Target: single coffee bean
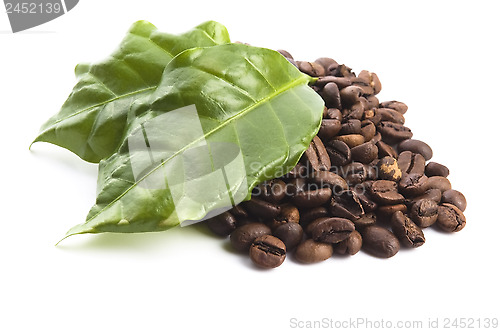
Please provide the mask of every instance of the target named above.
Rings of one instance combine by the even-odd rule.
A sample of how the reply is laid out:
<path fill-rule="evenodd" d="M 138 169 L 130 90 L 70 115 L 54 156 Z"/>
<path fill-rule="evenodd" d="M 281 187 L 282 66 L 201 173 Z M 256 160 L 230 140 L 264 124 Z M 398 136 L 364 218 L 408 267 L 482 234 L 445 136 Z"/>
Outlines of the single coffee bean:
<path fill-rule="evenodd" d="M 447 190 L 442 193 L 442 202 L 445 203 L 449 203 L 454 205 L 459 208 L 462 212 L 465 211 L 467 204 L 465 196 L 460 192 L 456 190 L 450 189 L 451 190 Z"/>
<path fill-rule="evenodd" d="M 341 121 L 343 120 L 343 116 L 341 111 L 339 109 L 335 108 L 327 108 L 327 114 L 326 118 L 328 119 L 332 119 Z"/>
<path fill-rule="evenodd" d="M 340 64 L 335 68 L 336 69 L 331 71 L 331 75 L 341 77 L 348 77 L 352 79 L 356 78 L 354 72 L 353 74 L 352 69 L 344 64 Z"/>
<path fill-rule="evenodd" d="M 439 204 L 441 201 L 442 194 L 440 189 L 432 188 L 431 189 L 427 189 L 422 195 L 415 197 L 407 201 L 406 203 L 410 206 L 422 199 L 429 199 Z"/>
<path fill-rule="evenodd" d="M 398 211 L 392 215 L 391 223 L 392 231 L 402 244 L 406 246 L 415 248 L 420 246 L 425 243 L 425 238 L 423 233 L 421 229 L 406 215 L 402 211 Z"/>
<path fill-rule="evenodd" d="M 287 223 L 278 227 L 274 230 L 273 235 L 282 240 L 286 247 L 288 251 L 292 250 L 294 248 L 302 241 L 303 235 L 303 230 L 299 223 Z"/>
<path fill-rule="evenodd" d="M 365 181 L 368 177 L 367 168 L 364 164 L 358 162 L 354 162 L 349 164 L 342 166 L 339 171 L 340 175 L 346 180 L 349 185 L 353 185 L 361 183 Z"/>
<path fill-rule="evenodd" d="M 286 50 L 278 49 L 277 52 L 278 52 L 284 56 L 286 58 L 292 59 L 293 61 L 293 56 L 287 51 Z"/>
<path fill-rule="evenodd" d="M 309 224 L 315 220 L 322 218 L 327 217 L 330 215 L 328 208 L 327 208 L 323 206 L 313 208 L 302 211 L 301 210 L 300 219 L 300 223 L 303 228 L 308 226 Z"/>
<path fill-rule="evenodd" d="M 374 137 L 370 140 L 371 143 L 376 144 L 383 139 L 382 138 L 382 137 L 380 133 L 378 132 L 377 132 Z"/>
<path fill-rule="evenodd" d="M 435 223 L 438 217 L 438 204 L 434 201 L 430 199 L 420 199 L 412 205 L 410 214 L 413 221 L 419 226 L 423 228 L 428 227 Z"/>
<path fill-rule="evenodd" d="M 430 176 L 426 182 L 426 190 L 433 188 L 442 190 L 440 192 L 444 192 L 451 189 L 452 187 L 450 182 L 447 178 L 440 176 L 432 176 L 431 178 Z"/>
<path fill-rule="evenodd" d="M 381 158 L 388 156 L 396 159 L 398 158 L 398 155 L 395 149 L 391 146 L 382 141 L 378 141 L 376 144 L 376 145 L 378 149 L 378 157 Z"/>
<path fill-rule="evenodd" d="M 407 207 L 405 204 L 399 203 L 401 204 L 379 206 L 377 212 L 379 217 L 385 220 L 390 220 L 394 214 L 395 213 L 399 211 L 399 212 L 406 213 L 407 211 Z"/>
<path fill-rule="evenodd" d="M 356 146 L 351 149 L 352 160 L 367 164 L 374 160 L 378 155 L 378 148 L 373 143 L 369 142 Z"/>
<path fill-rule="evenodd" d="M 351 160 L 351 150 L 347 144 L 339 140 L 331 140 L 327 143 L 326 148 L 327 152 L 331 160 L 331 164 L 337 166 L 342 166 L 348 164 Z"/>
<path fill-rule="evenodd" d="M 317 171 L 325 170 L 330 170 L 331 164 L 328 154 L 321 140 L 318 136 L 315 136 L 309 146 L 304 155 L 305 155 L 306 160 L 312 168 Z"/>
<path fill-rule="evenodd" d="M 378 74 L 372 73 L 374 72 L 369 72 L 368 76 L 370 85 L 373 89 L 373 94 L 377 94 L 381 91 L 382 87 L 381 83 L 377 75 Z M 361 72 L 360 75 L 361 77 Z"/>
<path fill-rule="evenodd" d="M 308 239 L 298 245 L 295 252 L 295 257 L 299 262 L 304 263 L 315 263 L 323 261 L 331 257 L 333 253 L 333 249 L 331 244 L 325 243 L 317 242 L 312 239 Z"/>
<path fill-rule="evenodd" d="M 427 184 L 428 179 L 425 175 L 416 173 L 412 173 L 408 174 L 404 172 L 398 184 L 399 190 L 403 195 L 411 197 L 421 195 L 428 189 Z"/>
<path fill-rule="evenodd" d="M 350 147 L 348 148 L 352 148 L 354 147 L 362 144 L 365 142 L 363 136 L 359 134 L 350 134 L 346 135 L 336 136 L 335 139 L 341 141 L 345 143 Z"/>
<path fill-rule="evenodd" d="M 343 107 L 349 107 L 353 105 L 358 102 L 359 102 L 359 99 L 363 93 L 363 89 L 362 88 L 357 86 L 352 85 L 340 90 L 340 95 Z"/>
<path fill-rule="evenodd" d="M 240 205 L 236 205 L 227 212 L 231 213 L 234 217 L 238 218 L 241 218 L 248 217 L 248 212 Z"/>
<path fill-rule="evenodd" d="M 398 144 L 398 151 L 410 151 L 414 153 L 422 155 L 425 159 L 426 160 L 428 160 L 432 158 L 433 152 L 429 145 L 426 144 L 426 143 L 419 140 L 413 139 L 409 139 L 403 141 Z"/>
<path fill-rule="evenodd" d="M 361 121 L 357 119 L 350 119 L 348 120 L 342 124 L 341 129 L 339 133 L 339 135 L 358 134 L 361 132 Z"/>
<path fill-rule="evenodd" d="M 319 93 L 325 102 L 325 105 L 329 108 L 333 108 L 342 109 L 341 99 L 339 89 L 336 83 L 330 82 L 331 83 L 327 83 Z"/>
<path fill-rule="evenodd" d="M 401 125 L 405 123 L 405 119 L 403 115 L 395 110 L 388 108 L 380 108 L 375 110 L 375 112 L 379 113 L 381 117 L 381 121 L 386 121 L 396 123 Z"/>
<path fill-rule="evenodd" d="M 327 75 L 328 76 L 320 77 L 318 79 L 314 85 L 320 87 L 318 88 L 323 88 L 326 84 L 330 83 L 334 83 L 337 85 L 338 89 L 342 89 L 351 85 L 352 83 L 350 78 L 346 77 L 339 77 Z M 328 69 L 327 72 L 328 74 Z"/>
<path fill-rule="evenodd" d="M 388 156 L 384 156 L 386 157 L 381 158 L 377 164 L 378 174 L 378 178 L 382 180 L 388 180 L 397 182 L 401 179 L 402 173 L 398 163 L 395 158 Z"/>
<path fill-rule="evenodd" d="M 264 235 L 254 240 L 250 248 L 249 254 L 252 261 L 257 265 L 261 267 L 268 268 L 273 268 L 277 267 L 281 265 L 285 259 L 286 255 L 286 247 L 284 243 L 279 239 L 273 236 L 269 235 Z"/>
<path fill-rule="evenodd" d="M 325 70 L 322 65 L 314 62 L 300 61 L 296 61 L 299 70 L 307 75 L 315 77 L 324 76 L 325 72 Z"/>
<path fill-rule="evenodd" d="M 359 77 L 351 79 L 353 86 L 357 86 L 361 88 L 362 90 L 362 94 L 365 95 L 373 95 L 374 93 L 374 89 L 365 78 Z"/>
<path fill-rule="evenodd" d="M 363 215 L 358 219 L 352 221 L 358 230 L 364 227 L 375 225 L 377 218 L 375 213 L 370 212 Z"/>
<path fill-rule="evenodd" d="M 242 203 L 244 208 L 250 213 L 255 216 L 265 218 L 274 218 L 279 214 L 280 210 L 278 205 L 254 197 L 250 200 Z"/>
<path fill-rule="evenodd" d="M 378 130 L 381 134 L 384 140 L 388 143 L 393 144 L 411 138 L 413 134 L 410 129 L 401 124 L 391 122 L 387 121 L 381 121 L 378 125 Z"/>
<path fill-rule="evenodd" d="M 348 254 L 349 255 L 355 255 L 361 249 L 362 245 L 362 238 L 361 234 L 357 231 L 353 231 L 349 236 L 348 238 L 334 245 L 334 252 L 337 254 L 344 255 Z"/>
<path fill-rule="evenodd" d="M 369 109 L 378 108 L 379 106 L 379 99 L 374 95 L 368 95 L 370 96 L 366 96 L 366 98 L 368 102 L 368 107 Z"/>
<path fill-rule="evenodd" d="M 311 228 L 311 236 L 315 241 L 329 243 L 333 244 L 340 242 L 349 237 L 350 233 L 355 230 L 355 226 L 350 220 L 342 218 L 327 218 L 313 225 L 315 226 Z"/>
<path fill-rule="evenodd" d="M 258 193 L 258 197 L 272 203 L 278 203 L 285 197 L 286 193 L 286 183 L 279 179 L 275 179 L 267 181 L 262 183 L 255 188 Z"/>
<path fill-rule="evenodd" d="M 376 132 L 376 128 L 372 121 L 368 120 L 363 120 L 361 123 L 361 129 L 360 133 L 364 138 L 366 143 L 367 142 L 368 142 L 375 136 Z"/>
<path fill-rule="evenodd" d="M 268 225 L 272 228 L 270 229 L 275 229 L 281 225 L 285 224 L 286 223 L 299 223 L 300 219 L 300 217 L 299 210 L 294 206 L 288 203 L 286 203 L 280 206 L 280 212 L 278 216 L 271 220 L 270 224 Z"/>
<path fill-rule="evenodd" d="M 394 256 L 398 252 L 400 248 L 400 244 L 398 240 L 393 233 L 386 229 L 382 227 L 378 226 L 369 226 L 364 228 L 360 231 L 362 236 L 363 242 L 362 249 L 366 251 L 374 256 L 381 258 L 388 258 Z"/>
<path fill-rule="evenodd" d="M 332 197 L 331 204 L 331 208 L 330 210 L 333 215 L 352 220 L 358 219 L 364 212 L 362 205 L 357 195 L 354 191 L 346 190 Z"/>
<path fill-rule="evenodd" d="M 437 176 L 447 177 L 449 174 L 449 169 L 445 166 L 436 162 L 430 162 L 426 165 L 425 170 L 425 172 L 426 176 L 430 177 Z"/>
<path fill-rule="evenodd" d="M 365 109 L 365 105 L 360 101 L 353 105 L 349 108 L 345 108 L 342 110 L 343 114 L 343 116 L 346 120 L 349 119 L 355 119 L 362 120 L 364 113 Z"/>
<path fill-rule="evenodd" d="M 332 172 L 326 171 L 320 171 L 311 173 L 310 178 L 311 180 L 319 185 L 319 187 L 328 187 L 332 189 L 333 193 L 339 192 L 348 188 L 347 182 L 339 175 Z"/>
<path fill-rule="evenodd" d="M 320 128 L 318 132 L 318 136 L 323 140 L 328 140 L 339 134 L 342 125 L 340 121 L 335 119 L 323 119 Z"/>
<path fill-rule="evenodd" d="M 214 233 L 220 236 L 228 236 L 236 227 L 236 218 L 229 212 L 223 212 L 223 213 L 207 220 L 206 222 L 209 229 Z"/>
<path fill-rule="evenodd" d="M 315 60 L 315 63 L 319 64 L 324 68 L 325 72 L 326 73 L 328 69 L 332 66 L 338 66 L 338 64 L 334 59 L 327 57 L 322 57 Z"/>
<path fill-rule="evenodd" d="M 443 203 L 442 205 L 438 207 L 438 214 L 437 225 L 442 229 L 448 232 L 457 232 L 461 230 L 465 227 L 466 223 L 466 219 L 461 210 L 457 207 L 451 204 L 447 203 Z"/>
<path fill-rule="evenodd" d="M 378 180 L 372 183 L 370 190 L 370 194 L 373 199 L 381 204 L 388 205 L 393 205 L 403 203 L 405 199 L 398 191 L 398 186 L 396 182 L 387 180 Z"/>
<path fill-rule="evenodd" d="M 307 208 L 316 207 L 324 204 L 328 202 L 332 195 L 332 190 L 329 188 L 320 188 L 320 189 L 304 191 L 298 193 L 292 197 L 292 202 L 297 206 L 301 208 Z"/>
<path fill-rule="evenodd" d="M 423 175 L 425 170 L 425 158 L 420 154 L 409 151 L 404 151 L 399 154 L 397 161 L 400 168 L 402 172 L 407 174 L 414 173 Z"/>
<path fill-rule="evenodd" d="M 230 235 L 230 241 L 234 249 L 241 251 L 247 251 L 254 240 L 259 237 L 265 235 L 271 235 L 271 229 L 264 224 L 254 222 L 237 227 Z"/>
<path fill-rule="evenodd" d="M 409 107 L 405 104 L 401 102 L 397 101 L 387 101 L 380 103 L 379 107 L 384 108 L 390 108 L 395 110 L 402 114 L 404 114 L 407 112 L 408 108 Z"/>
<path fill-rule="evenodd" d="M 364 211 L 367 213 L 367 212 L 371 212 L 376 210 L 378 206 L 378 204 L 370 198 L 367 192 L 363 192 L 365 193 L 361 193 L 357 194 L 359 200 L 362 206 Z"/>

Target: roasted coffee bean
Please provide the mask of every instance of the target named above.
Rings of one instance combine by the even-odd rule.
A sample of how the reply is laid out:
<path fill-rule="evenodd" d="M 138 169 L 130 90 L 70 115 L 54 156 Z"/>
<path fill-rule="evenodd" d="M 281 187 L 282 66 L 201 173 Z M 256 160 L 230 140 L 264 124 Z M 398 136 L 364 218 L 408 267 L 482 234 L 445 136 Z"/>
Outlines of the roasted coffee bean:
<path fill-rule="evenodd" d="M 367 142 L 368 142 L 375 136 L 376 132 L 376 128 L 374 124 L 369 120 L 363 120 L 361 123 L 361 129 L 360 133 L 364 138 L 366 143 Z"/>
<path fill-rule="evenodd" d="M 386 229 L 382 227 L 378 226 L 369 226 L 361 229 L 361 233 L 363 241 L 362 249 L 366 251 L 374 256 L 381 258 L 388 258 L 394 256 L 398 252 L 400 248 L 400 244 L 398 240 L 393 233 Z"/>
<path fill-rule="evenodd" d="M 331 82 L 326 84 L 320 92 L 319 92 L 325 102 L 325 105 L 329 108 L 333 108 L 342 109 L 342 106 L 340 94 L 338 86 L 335 83 Z"/>
<path fill-rule="evenodd" d="M 419 140 L 413 139 L 409 139 L 403 141 L 398 144 L 398 151 L 410 151 L 414 153 L 422 155 L 425 159 L 426 160 L 428 160 L 432 158 L 433 152 L 429 145 L 426 144 L 426 143 Z"/>
<path fill-rule="evenodd" d="M 393 215 L 391 219 L 391 227 L 394 234 L 398 239 L 400 243 L 406 246 L 415 248 L 420 246 L 425 243 L 425 239 L 424 235 L 422 231 L 407 215 L 400 211 L 396 211 Z"/>
<path fill-rule="evenodd" d="M 380 133 L 378 132 L 377 132 L 374 137 L 370 140 L 371 143 L 376 144 L 380 141 L 381 141 L 382 137 Z"/>
<path fill-rule="evenodd" d="M 244 208 L 250 213 L 255 216 L 265 218 L 274 218 L 279 214 L 280 210 L 278 205 L 260 199 L 255 197 L 250 200 L 242 203 Z"/>
<path fill-rule="evenodd" d="M 220 236 L 228 236 L 236 227 L 236 218 L 229 212 L 223 212 L 223 213 L 207 220 L 206 222 L 209 229 L 214 233 Z"/>
<path fill-rule="evenodd" d="M 397 159 L 398 157 L 398 155 L 395 149 L 391 146 L 382 141 L 378 141 L 376 144 L 376 145 L 378 149 L 378 157 L 380 158 L 387 157 L 391 157 Z"/>
<path fill-rule="evenodd" d="M 293 56 L 287 51 L 286 50 L 278 49 L 277 52 L 278 52 L 284 56 L 285 58 L 292 59 L 293 61 Z"/>
<path fill-rule="evenodd" d="M 300 192 L 305 191 L 308 183 L 307 182 L 306 178 L 302 177 L 296 177 L 298 178 L 293 178 L 288 181 L 286 191 L 287 196 L 293 196 Z"/>
<path fill-rule="evenodd" d="M 425 186 L 427 190 L 432 188 L 439 189 L 443 192 L 444 192 L 451 189 L 452 187 L 450 182 L 447 178 L 440 176 L 431 176 L 433 177 L 429 177 L 427 181 Z"/>
<path fill-rule="evenodd" d="M 317 77 L 326 75 L 325 74 L 325 70 L 321 64 L 314 62 L 300 61 L 296 61 L 299 70 L 304 73 L 310 76 Z"/>
<path fill-rule="evenodd" d="M 340 168 L 340 175 L 346 180 L 349 185 L 353 185 L 361 183 L 366 180 L 368 175 L 367 171 L 367 167 L 363 164 L 358 162 L 355 162 L 345 165 Z"/>
<path fill-rule="evenodd" d="M 335 119 L 323 119 L 320 128 L 318 132 L 318 136 L 323 140 L 328 140 L 339 134 L 339 133 L 341 129 L 342 125 L 340 121 Z"/>
<path fill-rule="evenodd" d="M 337 67 L 338 65 L 338 64 L 334 59 L 327 57 L 322 57 L 317 59 L 316 58 L 315 63 L 317 63 L 324 67 L 325 73 L 333 66 L 333 67 Z"/>
<path fill-rule="evenodd" d="M 363 70 L 359 73 L 358 77 L 363 78 L 363 79 L 368 81 L 369 85 L 373 88 L 373 94 L 377 94 L 381 91 L 382 87 L 381 83 L 377 75 L 377 74 L 364 70 Z"/>
<path fill-rule="evenodd" d="M 407 211 L 407 207 L 405 204 L 399 203 L 401 204 L 379 206 L 377 210 L 378 216 L 383 219 L 386 220 L 390 220 L 394 213 L 399 211 L 400 212 L 406 213 Z"/>
<path fill-rule="evenodd" d="M 342 166 L 348 164 L 351 160 L 351 150 L 347 144 L 339 140 L 331 140 L 327 143 L 326 148 L 327 152 L 331 160 L 331 164 L 337 166 Z"/>
<path fill-rule="evenodd" d="M 349 107 L 351 108 L 344 108 L 342 112 L 345 119 L 356 119 L 360 120 L 363 118 L 364 112 L 364 107 L 363 103 L 359 102 Z"/>
<path fill-rule="evenodd" d="M 442 202 L 445 203 L 449 203 L 454 205 L 459 208 L 462 212 L 465 211 L 467 204 L 465 196 L 460 192 L 456 190 L 450 189 L 451 190 L 447 190 L 442 193 Z"/>
<path fill-rule="evenodd" d="M 382 136 L 384 140 L 388 143 L 393 144 L 411 138 L 413 134 L 410 129 L 401 124 L 391 122 L 387 121 L 381 121 L 378 125 L 378 129 Z"/>
<path fill-rule="evenodd" d="M 334 252 L 337 254 L 344 255 L 348 254 L 349 255 L 355 255 L 361 249 L 362 245 L 362 238 L 361 234 L 357 231 L 352 231 L 348 238 L 334 245 Z"/>
<path fill-rule="evenodd" d="M 286 255 L 286 247 L 284 243 L 279 239 L 273 236 L 269 235 L 264 235 L 254 240 L 250 248 L 249 254 L 252 261 L 257 265 L 261 267 L 268 268 L 273 268 L 277 267 L 281 265 L 285 259 Z"/>
<path fill-rule="evenodd" d="M 323 88 L 326 84 L 331 83 L 335 83 L 338 87 L 338 89 L 342 89 L 351 85 L 352 83 L 350 78 L 346 77 L 339 77 L 327 75 L 328 76 L 321 77 L 313 84 L 318 87 Z M 327 72 L 328 74 L 328 69 Z"/>
<path fill-rule="evenodd" d="M 281 225 L 287 223 L 299 223 L 300 219 L 300 217 L 299 210 L 294 206 L 288 203 L 286 203 L 280 206 L 280 212 L 278 216 L 273 219 L 272 220 L 268 225 L 272 228 L 270 229 L 275 229 Z"/>
<path fill-rule="evenodd" d="M 357 119 L 350 119 L 348 120 L 342 124 L 341 129 L 339 133 L 339 135 L 358 134 L 361 132 L 361 121 Z"/>
<path fill-rule="evenodd" d="M 381 103 L 380 103 L 379 107 L 384 108 L 390 108 L 395 110 L 402 114 L 405 114 L 408 109 L 408 106 L 405 104 L 401 102 L 397 101 L 386 101 Z"/>
<path fill-rule="evenodd" d="M 416 196 L 421 195 L 428 189 L 427 184 L 428 179 L 425 175 L 416 173 L 406 174 L 408 173 L 403 173 L 402 177 L 398 184 L 399 191 L 406 196 L 412 197 Z"/>
<path fill-rule="evenodd" d="M 378 171 L 378 167 L 375 165 L 377 164 L 379 160 L 378 159 L 374 159 L 370 164 L 364 165 L 366 170 L 367 175 L 366 178 L 368 180 L 377 180 L 379 172 Z"/>
<path fill-rule="evenodd" d="M 351 80 L 353 85 L 353 86 L 357 86 L 361 88 L 362 90 L 362 94 L 365 95 L 370 95 L 374 94 L 374 89 L 369 83 L 366 79 L 358 77 Z"/>
<path fill-rule="evenodd" d="M 320 222 L 314 223 L 314 227 L 311 228 L 311 236 L 315 241 L 329 243 L 333 244 L 338 243 L 349 237 L 350 233 L 355 230 L 355 226 L 350 220 L 342 218 L 326 218 Z"/>
<path fill-rule="evenodd" d="M 333 253 L 333 249 L 331 244 L 327 243 L 316 242 L 312 239 L 308 239 L 298 245 L 295 252 L 295 257 L 299 262 L 304 263 L 315 263 L 323 261 L 331 257 Z"/>
<path fill-rule="evenodd" d="M 430 199 L 420 199 L 412 205 L 410 214 L 413 221 L 419 226 L 423 228 L 428 227 L 435 223 L 438 217 L 438 204 L 434 201 Z"/>
<path fill-rule="evenodd" d="M 378 149 L 373 143 L 369 142 L 367 142 L 352 148 L 351 151 L 352 160 L 367 164 L 374 160 L 378 155 Z"/>
<path fill-rule="evenodd" d="M 363 111 L 365 111 L 369 109 L 368 103 L 367 99 L 363 96 L 359 98 L 359 102 L 363 107 Z"/>
<path fill-rule="evenodd" d="M 273 235 L 280 239 L 285 245 L 288 251 L 292 250 L 294 248 L 302 241 L 303 235 L 303 230 L 299 223 L 287 223 L 278 227 L 273 231 Z"/>
<path fill-rule="evenodd" d="M 371 196 L 373 199 L 381 204 L 388 205 L 393 205 L 403 203 L 405 199 L 398 191 L 398 186 L 396 182 L 387 180 L 379 180 L 372 183 L 370 190 Z"/>
<path fill-rule="evenodd" d="M 265 235 L 271 235 L 271 229 L 264 224 L 260 223 L 250 223 L 242 226 L 238 227 L 231 233 L 230 237 L 230 241 L 234 249 L 241 251 L 247 251 L 254 240 L 259 237 Z"/>
<path fill-rule="evenodd" d="M 240 205 L 236 205 L 227 212 L 231 213 L 234 217 L 239 218 L 243 218 L 248 217 L 248 214 L 246 210 Z"/>
<path fill-rule="evenodd" d="M 358 219 L 364 212 L 362 205 L 356 193 L 350 190 L 346 190 L 336 195 L 334 195 L 331 201 L 331 211 L 332 215 L 353 220 Z"/>
<path fill-rule="evenodd" d="M 379 106 L 379 99 L 374 95 L 368 95 L 370 96 L 366 96 L 366 98 L 368 102 L 368 107 L 369 109 L 378 108 Z"/>
<path fill-rule="evenodd" d="M 321 187 L 327 187 L 331 188 L 333 193 L 337 193 L 348 188 L 347 181 L 339 175 L 332 172 L 326 171 L 317 171 L 319 172 L 314 172 L 310 175 L 310 179 Z"/>
<path fill-rule="evenodd" d="M 363 93 L 363 89 L 362 88 L 357 86 L 352 85 L 340 90 L 340 95 L 343 107 L 349 107 L 359 102 L 359 99 Z"/>
<path fill-rule="evenodd" d="M 318 206 L 320 207 L 317 207 L 306 210 L 300 214 L 300 224 L 301 224 L 303 228 L 308 226 L 309 224 L 315 220 L 322 218 L 327 217 L 330 215 L 329 209 L 323 206 Z"/>
<path fill-rule="evenodd" d="M 344 64 L 340 64 L 334 69 L 336 70 L 332 70 L 330 74 L 334 76 L 343 77 L 355 78 L 355 74 L 351 72 L 352 70 L 352 69 Z"/>
<path fill-rule="evenodd" d="M 378 172 L 378 178 L 382 180 L 388 180 L 398 182 L 401 178 L 402 172 L 395 158 L 388 156 L 381 158 L 377 164 Z"/>
<path fill-rule="evenodd" d="M 309 146 L 304 155 L 305 155 L 306 160 L 312 168 L 317 171 L 322 171 L 330 170 L 331 164 L 328 154 L 321 140 L 318 136 L 315 136 Z"/>
<path fill-rule="evenodd" d="M 299 162 L 292 170 L 283 176 L 283 178 L 287 179 L 294 178 L 299 178 L 304 176 L 307 171 L 307 167 L 301 163 Z"/>
<path fill-rule="evenodd" d="M 346 135 L 336 136 L 335 139 L 341 141 L 345 143 L 350 147 L 348 148 L 352 148 L 356 146 L 360 145 L 364 143 L 364 138 L 362 135 L 358 134 L 350 134 Z"/>
<path fill-rule="evenodd" d="M 365 212 L 371 212 L 376 210 L 378 206 L 378 204 L 370 198 L 366 191 L 365 193 L 361 193 L 357 194 L 359 200 Z"/>
<path fill-rule="evenodd" d="M 436 162 L 430 162 L 426 165 L 425 170 L 425 172 L 426 176 L 430 177 L 437 176 L 447 177 L 449 174 L 449 169 L 445 166 Z"/>
<path fill-rule="evenodd" d="M 254 190 L 258 193 L 258 197 L 272 203 L 278 203 L 285 197 L 286 193 L 286 183 L 279 179 L 275 179 L 266 181 L 257 186 Z"/>
<path fill-rule="evenodd" d="M 333 108 L 328 108 L 327 110 L 327 114 L 326 118 L 328 119 L 332 119 L 341 121 L 343 120 L 343 116 L 341 111 L 339 109 Z"/>
<path fill-rule="evenodd" d="M 415 173 L 423 175 L 425 170 L 425 158 L 420 154 L 409 151 L 404 151 L 399 154 L 397 161 L 400 168 L 403 173 Z"/>
<path fill-rule="evenodd" d="M 422 199 L 429 199 L 437 203 L 438 205 L 441 201 L 442 193 L 440 189 L 432 188 L 430 188 L 425 191 L 422 195 L 412 198 L 406 202 L 410 206 Z"/>
<path fill-rule="evenodd" d="M 436 223 L 439 227 L 445 231 L 450 232 L 457 232 L 461 230 L 465 227 L 466 223 L 466 219 L 461 210 L 457 207 L 451 204 L 447 203 L 443 203 L 442 205 L 438 207 L 438 218 Z"/>
<path fill-rule="evenodd" d="M 376 126 L 380 123 L 382 117 L 380 116 L 382 115 L 376 112 L 376 108 L 372 108 L 372 109 L 365 110 L 363 116 L 364 120 L 367 120 L 371 122 Z"/>
<path fill-rule="evenodd" d="M 292 199 L 293 203 L 300 208 L 307 208 L 316 207 L 324 204 L 328 202 L 332 195 L 332 190 L 329 188 L 320 188 L 320 189 L 304 191 L 297 193 Z"/>
<path fill-rule="evenodd" d="M 372 212 L 368 212 L 370 213 L 366 213 L 359 218 L 351 221 L 354 223 L 356 229 L 360 229 L 368 226 L 375 225 L 377 221 L 377 215 Z"/>
<path fill-rule="evenodd" d="M 381 121 L 387 121 L 399 124 L 401 124 L 401 125 L 405 123 L 405 119 L 403 115 L 395 110 L 388 108 L 380 108 L 375 110 L 376 113 L 380 114 L 381 118 Z"/>

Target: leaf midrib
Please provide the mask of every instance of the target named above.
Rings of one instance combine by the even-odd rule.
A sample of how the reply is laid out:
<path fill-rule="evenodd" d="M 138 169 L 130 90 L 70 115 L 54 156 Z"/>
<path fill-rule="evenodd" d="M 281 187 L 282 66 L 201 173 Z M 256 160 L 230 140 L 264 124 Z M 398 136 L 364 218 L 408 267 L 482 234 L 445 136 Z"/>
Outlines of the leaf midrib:
<path fill-rule="evenodd" d="M 178 155 L 199 142 L 203 139 L 205 139 L 239 117 L 241 117 L 257 107 L 285 92 L 310 81 L 309 77 L 303 74 L 301 77 L 278 89 L 270 95 L 259 100 L 255 103 L 245 108 L 240 112 L 227 119 L 219 125 L 211 130 L 201 137 L 188 144 L 184 147 L 162 162 L 128 188 L 121 194 L 88 220 L 85 222 L 90 222 L 97 217 L 108 208 L 113 205 L 145 179 L 153 173 L 155 172 L 166 163 Z"/>

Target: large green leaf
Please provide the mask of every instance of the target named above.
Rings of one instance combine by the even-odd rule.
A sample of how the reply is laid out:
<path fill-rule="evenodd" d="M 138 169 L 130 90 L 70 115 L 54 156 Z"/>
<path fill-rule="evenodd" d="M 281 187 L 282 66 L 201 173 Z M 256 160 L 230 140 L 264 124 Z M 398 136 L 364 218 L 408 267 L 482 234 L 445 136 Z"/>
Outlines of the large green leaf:
<path fill-rule="evenodd" d="M 88 162 L 97 162 L 110 156 L 121 144 L 124 130 L 127 121 L 126 117 L 131 105 L 135 100 L 153 92 L 158 85 L 165 67 L 177 54 L 189 48 L 218 45 L 230 42 L 226 28 L 217 22 L 209 21 L 198 26 L 192 30 L 178 36 L 160 32 L 151 23 L 144 21 L 137 21 L 131 28 L 115 52 L 103 61 L 92 65 L 81 64 L 76 67 L 75 71 L 78 82 L 58 114 L 54 115 L 41 127 L 41 132 L 34 142 L 41 141 L 52 143 L 70 150 Z"/>
<path fill-rule="evenodd" d="M 96 205 L 91 209 L 86 222 L 71 229 L 66 235 L 106 232 L 140 232 L 164 230 L 189 220 L 198 220 L 248 198 L 251 190 L 256 184 L 283 174 L 295 165 L 319 128 L 324 102 L 308 85 L 312 78 L 299 71 L 276 51 L 239 44 L 231 44 L 205 48 L 190 49 L 177 56 L 166 68 L 160 85 L 148 100 L 141 101 L 132 110 L 135 121 L 131 124 L 128 135 L 118 152 L 101 162 L 99 169 L 98 194 Z"/>

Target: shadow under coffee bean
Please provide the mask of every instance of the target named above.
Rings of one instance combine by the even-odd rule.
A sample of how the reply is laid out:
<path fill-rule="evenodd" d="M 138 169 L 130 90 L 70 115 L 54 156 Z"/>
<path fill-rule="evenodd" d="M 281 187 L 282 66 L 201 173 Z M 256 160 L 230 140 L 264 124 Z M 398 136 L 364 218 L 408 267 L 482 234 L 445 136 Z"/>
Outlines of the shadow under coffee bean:
<path fill-rule="evenodd" d="M 282 55 L 304 73 L 319 79 L 311 86 L 326 102 L 320 130 L 294 169 L 281 177 L 264 182 L 254 189 L 251 200 L 242 203 L 228 211 L 207 221 L 208 228 L 219 236 L 230 237 L 230 243 L 236 251 L 247 252 L 254 263 L 263 268 L 273 268 L 281 265 L 288 256 L 293 255 L 297 262 L 307 264 L 325 261 L 333 255 L 354 255 L 362 250 L 375 257 L 388 258 L 397 254 L 401 246 L 416 248 L 425 244 L 424 228 L 435 227 L 447 232 L 458 232 L 466 226 L 464 213 L 467 203 L 464 195 L 453 188 L 447 177 L 450 171 L 445 165 L 432 161 L 433 151 L 427 143 L 413 138 L 413 133 L 405 122 L 404 114 L 408 111 L 407 105 L 399 101 L 379 101 L 377 95 L 383 87 L 377 75 L 363 69 L 357 76 L 351 68 L 326 57 L 320 58 L 313 62 L 295 61 L 288 51 L 279 50 Z"/>

